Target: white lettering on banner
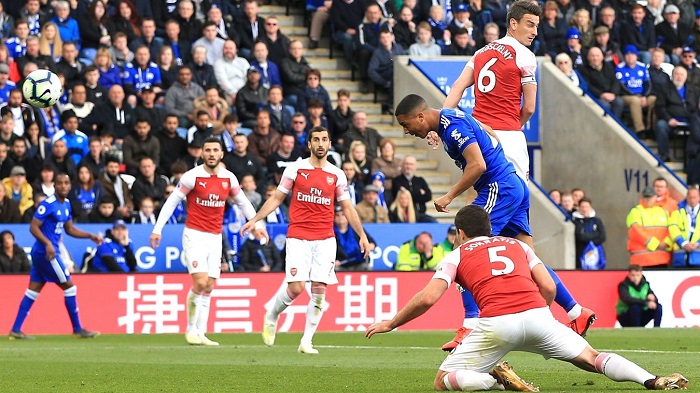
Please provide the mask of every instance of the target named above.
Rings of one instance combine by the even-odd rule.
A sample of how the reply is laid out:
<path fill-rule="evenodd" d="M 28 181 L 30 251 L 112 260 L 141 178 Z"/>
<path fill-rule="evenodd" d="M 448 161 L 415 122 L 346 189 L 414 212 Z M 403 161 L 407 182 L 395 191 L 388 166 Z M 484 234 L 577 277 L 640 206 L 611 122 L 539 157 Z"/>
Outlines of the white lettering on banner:
<path fill-rule="evenodd" d="M 378 260 L 386 266 L 389 270 L 393 270 L 394 262 L 397 258 L 400 248 L 397 246 L 391 245 L 384 248 L 377 246 L 370 254 L 370 268 L 373 269 Z M 390 259 L 390 254 L 397 254 L 391 258 Z"/>
<path fill-rule="evenodd" d="M 646 271 L 643 273 L 663 308 L 663 313 L 660 327 L 700 327 L 700 292 L 700 273 L 691 271 Z"/>
<path fill-rule="evenodd" d="M 344 280 L 342 284 L 338 285 L 338 292 L 344 294 L 343 301 L 343 316 L 335 319 L 336 324 L 341 325 L 345 325 L 344 331 L 364 331 L 368 325 L 374 322 L 389 318 L 395 314 L 397 310 L 397 303 L 398 285 L 397 278 L 385 278 L 381 277 L 374 280 L 374 285 L 368 284 L 368 275 L 359 275 L 360 280 L 359 284 L 353 284 L 352 279 L 357 276 L 344 275 Z M 369 293 L 374 291 L 374 315 L 369 315 L 370 308 Z"/>
<path fill-rule="evenodd" d="M 257 296 L 257 290 L 251 286 L 250 278 L 221 278 L 217 280 L 217 286 L 213 291 L 211 295 L 213 308 L 215 319 L 213 328 L 215 333 L 221 333 L 227 331 L 235 331 L 249 333 L 253 332 L 253 324 L 251 316 L 251 300 Z"/>
<path fill-rule="evenodd" d="M 157 260 L 155 254 L 155 250 L 148 246 L 138 247 L 135 253 L 135 256 L 139 270 L 151 270 L 155 265 Z M 180 247 L 168 246 L 165 249 L 165 257 L 166 255 L 165 266 L 167 269 L 171 269 L 173 265 L 173 262 L 178 261 L 183 267 L 187 267 L 182 258 L 183 253 L 182 253 Z"/>
<path fill-rule="evenodd" d="M 293 303 L 283 311 L 278 322 L 278 332 L 289 332 L 290 329 L 294 321 L 295 315 L 300 314 L 305 315 L 307 310 L 308 304 L 300 304 L 298 305 Z M 266 311 L 270 310 L 273 306 L 277 295 L 280 291 L 286 291 L 287 283 L 284 281 L 278 290 L 269 301 L 265 303 L 264 307 Z M 311 296 L 311 283 L 307 282 L 305 285 L 305 290 L 308 295 Z M 330 305 L 325 299 L 322 306 L 324 312 L 329 310 Z M 283 315 L 285 321 L 281 321 Z"/>
<path fill-rule="evenodd" d="M 136 322 L 142 322 L 140 333 L 144 334 L 157 333 L 179 333 L 178 314 L 185 309 L 185 305 L 178 302 L 178 295 L 184 288 L 183 283 L 165 283 L 163 275 L 157 275 L 154 283 L 142 283 L 135 286 L 135 276 L 126 276 L 126 289 L 118 294 L 119 299 L 126 299 L 126 315 L 118 317 L 118 326 L 126 326 L 126 333 L 132 334 L 136 332 Z"/>

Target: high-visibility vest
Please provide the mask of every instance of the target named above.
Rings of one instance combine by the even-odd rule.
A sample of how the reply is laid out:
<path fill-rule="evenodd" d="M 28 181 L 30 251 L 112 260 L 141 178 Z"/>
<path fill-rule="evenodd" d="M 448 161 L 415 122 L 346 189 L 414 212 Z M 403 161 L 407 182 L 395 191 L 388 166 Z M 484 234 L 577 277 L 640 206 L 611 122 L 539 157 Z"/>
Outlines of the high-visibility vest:
<path fill-rule="evenodd" d="M 640 204 L 631 209 L 627 217 L 628 237 L 629 237 L 627 248 L 631 255 L 630 260 L 630 264 L 637 264 L 641 266 L 651 266 L 666 265 L 670 262 L 671 256 L 670 250 L 673 243 L 669 235 L 669 221 L 668 213 L 660 206 L 646 207 Z M 668 245 L 667 250 L 657 250 L 658 246 L 662 242 Z"/>

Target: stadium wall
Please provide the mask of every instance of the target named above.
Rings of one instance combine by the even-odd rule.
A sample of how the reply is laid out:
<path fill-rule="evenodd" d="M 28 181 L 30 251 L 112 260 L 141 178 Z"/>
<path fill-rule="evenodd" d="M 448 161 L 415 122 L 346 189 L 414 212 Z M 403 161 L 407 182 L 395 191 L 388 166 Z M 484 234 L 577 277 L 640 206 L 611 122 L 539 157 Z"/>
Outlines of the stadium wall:
<path fill-rule="evenodd" d="M 187 274 L 94 274 L 74 276 L 83 325 L 104 334 L 131 334 L 184 333 L 186 325 L 185 299 L 192 282 Z M 432 272 L 380 272 L 376 273 L 338 273 L 339 284 L 328 287 L 326 311 L 318 331 L 362 332 L 373 322 L 390 318 L 408 302 L 432 277 Z M 284 275 L 280 273 L 242 273 L 222 275 L 213 292 L 208 331 L 220 333 L 261 332 L 265 310 L 271 307 L 274 295 L 282 286 Z M 662 327 L 700 327 L 700 316 L 697 312 L 700 295 L 700 271 L 650 271 L 645 274 L 664 308 Z M 577 271 L 562 271 L 558 274 L 580 302 L 595 310 L 598 319 L 592 328 L 610 328 L 615 326 L 616 285 L 626 276 L 626 271 L 583 272 Z M 69 319 L 66 313 L 61 290 L 56 285 L 47 285 L 32 309 L 23 329 L 27 334 L 67 334 L 71 332 Z M 404 326 L 400 330 L 441 330 L 452 331 L 462 323 L 463 313 L 459 292 L 452 286 L 435 306 L 420 318 Z M 0 320 L 9 327 L 26 288 L 28 277 L 24 275 L 0 276 L 0 295 L 5 300 L 0 310 Z M 281 332 L 303 332 L 309 287 L 284 313 L 278 326 Z M 560 307 L 554 305 L 553 310 L 559 320 L 566 323 L 568 319 Z"/>

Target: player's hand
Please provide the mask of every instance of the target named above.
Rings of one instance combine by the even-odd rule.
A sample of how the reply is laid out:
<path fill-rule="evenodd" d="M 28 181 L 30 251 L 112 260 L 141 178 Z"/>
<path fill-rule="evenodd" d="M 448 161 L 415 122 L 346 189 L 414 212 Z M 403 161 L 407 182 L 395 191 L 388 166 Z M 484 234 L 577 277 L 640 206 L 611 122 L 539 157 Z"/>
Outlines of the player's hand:
<path fill-rule="evenodd" d="M 440 138 L 436 131 L 431 131 L 427 134 L 426 138 L 428 145 L 433 147 L 433 150 L 438 150 Z"/>
<path fill-rule="evenodd" d="M 103 237 L 101 233 L 97 233 L 99 234 L 90 234 L 90 239 L 99 246 L 100 245 L 103 243 Z"/>
<path fill-rule="evenodd" d="M 254 237 L 258 240 L 261 240 L 261 244 L 263 245 L 268 243 L 270 239 L 269 235 L 266 229 L 267 228 L 259 228 L 261 229 L 254 230 L 253 233 Z"/>
<path fill-rule="evenodd" d="M 56 251 L 52 244 L 48 244 L 46 247 L 46 259 L 49 261 L 53 260 L 56 256 Z"/>
<path fill-rule="evenodd" d="M 247 236 L 249 232 L 254 231 L 254 226 L 256 221 L 252 220 L 248 220 L 241 228 L 239 234 L 243 237 Z"/>
<path fill-rule="evenodd" d="M 366 338 L 371 338 L 374 334 L 383 333 L 389 332 L 393 330 L 390 325 L 390 321 L 380 321 L 382 322 L 375 323 L 371 325 L 370 325 L 365 334 Z"/>
<path fill-rule="evenodd" d="M 363 254 L 364 258 L 368 257 L 371 250 L 370 248 L 371 248 L 370 244 L 366 235 L 364 235 L 360 237 L 359 243 L 360 249 Z"/>
<path fill-rule="evenodd" d="M 161 235 L 159 234 L 152 233 L 150 237 L 150 244 L 153 249 L 155 249 L 160 245 L 161 241 Z"/>
<path fill-rule="evenodd" d="M 452 202 L 453 198 L 449 197 L 448 195 L 444 195 L 434 201 L 434 205 L 437 211 L 440 212 L 446 212 L 444 213 L 450 212 L 450 211 L 447 206 Z"/>

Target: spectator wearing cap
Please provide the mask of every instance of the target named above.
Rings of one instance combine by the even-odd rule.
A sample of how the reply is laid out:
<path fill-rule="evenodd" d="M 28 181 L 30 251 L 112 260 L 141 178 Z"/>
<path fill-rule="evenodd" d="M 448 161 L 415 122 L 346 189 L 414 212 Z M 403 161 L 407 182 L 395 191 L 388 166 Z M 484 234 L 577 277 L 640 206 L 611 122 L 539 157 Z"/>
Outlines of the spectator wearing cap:
<path fill-rule="evenodd" d="M 625 61 L 619 64 L 616 69 L 616 77 L 620 83 L 622 88 L 621 97 L 625 106 L 629 108 L 633 123 L 634 131 L 638 133 L 651 128 L 650 122 L 656 100 L 656 96 L 651 96 L 651 84 L 649 74 L 646 66 L 642 63 L 637 61 L 638 51 L 634 45 L 629 45 L 624 48 L 624 57 Z M 643 112 L 646 108 L 648 114 L 646 122 L 643 117 Z"/>
<path fill-rule="evenodd" d="M 623 47 L 631 44 L 635 46 L 639 52 L 639 60 L 648 65 L 651 56 L 650 52 L 652 48 L 656 48 L 658 44 L 654 26 L 652 22 L 646 18 L 646 12 L 644 6 L 635 3 L 631 8 L 630 15 L 630 19 L 622 25 L 621 34 L 621 42 L 620 43 Z"/>
<path fill-rule="evenodd" d="M 154 132 L 158 132 L 165 119 L 166 113 L 165 109 L 160 105 L 156 106 L 156 99 L 157 95 L 152 86 L 148 86 L 142 90 L 139 102 L 134 111 L 136 118 L 147 118 Z"/>
<path fill-rule="evenodd" d="M 369 270 L 369 258 L 365 258 L 359 246 L 359 237 L 349 224 L 340 206 L 335 206 L 334 227 L 334 231 L 337 244 L 336 258 L 335 263 L 336 271 L 364 271 Z M 375 240 L 368 234 L 369 252 L 373 251 L 376 246 Z"/>
<path fill-rule="evenodd" d="M 567 31 L 567 23 L 562 19 L 558 18 L 558 13 L 559 7 L 555 0 L 550 0 L 545 3 L 544 8 L 543 16 L 538 29 L 538 38 L 543 44 L 545 53 L 549 55 L 551 58 L 555 58 L 557 54 L 564 52 L 566 47 Z"/>
<path fill-rule="evenodd" d="M 594 39 L 595 41 L 594 46 L 600 48 L 604 55 L 605 61 L 611 63 L 616 66 L 620 64 L 622 61 L 623 56 L 618 45 L 610 39 L 610 31 L 608 27 L 604 26 L 599 26 L 594 29 Z"/>
<path fill-rule="evenodd" d="M 16 88 L 16 84 L 9 80 L 9 68 L 8 64 L 0 63 L 0 105 L 9 101 L 10 91 Z"/>
<path fill-rule="evenodd" d="M 63 128 L 53 136 L 52 141 L 55 145 L 56 140 L 61 140 L 65 141 L 68 150 L 68 154 L 74 163 L 78 163 L 89 153 L 88 138 L 86 134 L 78 130 L 78 118 L 74 111 L 68 110 L 61 115 L 61 120 Z"/>
<path fill-rule="evenodd" d="M 684 67 L 688 72 L 687 82 L 696 89 L 700 90 L 700 69 L 696 62 L 696 53 L 692 47 L 684 47 L 680 59 L 680 66 Z"/>
<path fill-rule="evenodd" d="M 626 223 L 628 230 L 628 239 L 627 248 L 630 253 L 630 263 L 646 267 L 667 267 L 671 258 L 671 248 L 673 243 L 669 235 L 669 215 L 662 207 L 655 205 L 656 195 L 653 188 L 647 186 L 642 193 L 642 197 L 639 204 L 631 209 L 627 217 Z"/>
<path fill-rule="evenodd" d="M 573 27 L 568 29 L 566 36 L 566 47 L 565 52 L 572 60 L 572 64 L 574 69 L 578 69 L 586 64 L 587 51 L 584 50 L 580 42 L 580 35 L 578 29 Z"/>
<path fill-rule="evenodd" d="M 134 254 L 126 223 L 122 220 L 116 220 L 111 228 L 106 231 L 104 242 L 98 247 L 95 255 L 91 262 L 91 271 L 102 272 L 133 272 L 137 271 L 137 261 Z"/>
<path fill-rule="evenodd" d="M 258 69 L 254 67 L 249 67 L 246 74 L 246 82 L 244 86 L 240 88 L 236 97 L 236 112 L 239 119 L 242 123 L 242 126 L 246 128 L 254 128 L 256 125 L 256 117 L 259 110 L 266 104 L 268 93 L 268 89 L 261 84 L 261 75 Z"/>
<path fill-rule="evenodd" d="M 183 161 L 187 166 L 187 170 L 192 169 L 202 163 L 202 143 L 199 139 L 194 139 L 187 144 L 187 154 L 177 161 Z"/>
<path fill-rule="evenodd" d="M 447 232 L 445 240 L 438 245 L 440 247 L 443 249 L 445 256 L 452 251 L 454 247 L 456 236 L 456 225 L 450 225 Z"/>
<path fill-rule="evenodd" d="M 687 81 L 688 72 L 684 67 L 676 66 L 672 75 L 672 85 L 659 90 L 655 106 L 657 119 L 656 126 L 656 135 L 659 156 L 665 161 L 670 161 L 669 138 L 671 130 L 683 122 L 687 123 L 691 134 L 686 149 L 688 159 L 697 155 L 698 146 L 692 141 L 700 139 L 700 113 L 697 106 L 700 101 L 700 92 Z"/>
<path fill-rule="evenodd" d="M 621 85 L 615 75 L 615 71 L 612 65 L 604 62 L 603 53 L 598 47 L 592 47 L 588 52 L 588 63 L 579 69 L 588 86 L 588 91 L 598 100 L 599 104 L 612 112 L 617 118 L 621 117 L 624 103 L 620 97 L 621 89 Z"/>
<path fill-rule="evenodd" d="M 34 204 L 33 197 L 33 189 L 30 183 L 27 181 L 25 168 L 21 166 L 14 166 L 10 172 L 10 176 L 2 180 L 6 195 L 18 203 L 20 214 L 24 214 L 24 212 Z"/>
<path fill-rule="evenodd" d="M 377 204 L 379 197 L 379 189 L 371 184 L 364 187 L 362 200 L 355 207 L 355 208 L 362 223 L 390 223 L 387 210 Z"/>
<path fill-rule="evenodd" d="M 691 35 L 691 26 L 680 21 L 680 10 L 675 4 L 668 4 L 664 10 L 664 21 L 655 26 L 655 30 L 659 47 L 665 50 L 668 57 L 666 60 L 676 66 L 679 62 L 683 47 L 690 44 L 688 39 Z"/>

